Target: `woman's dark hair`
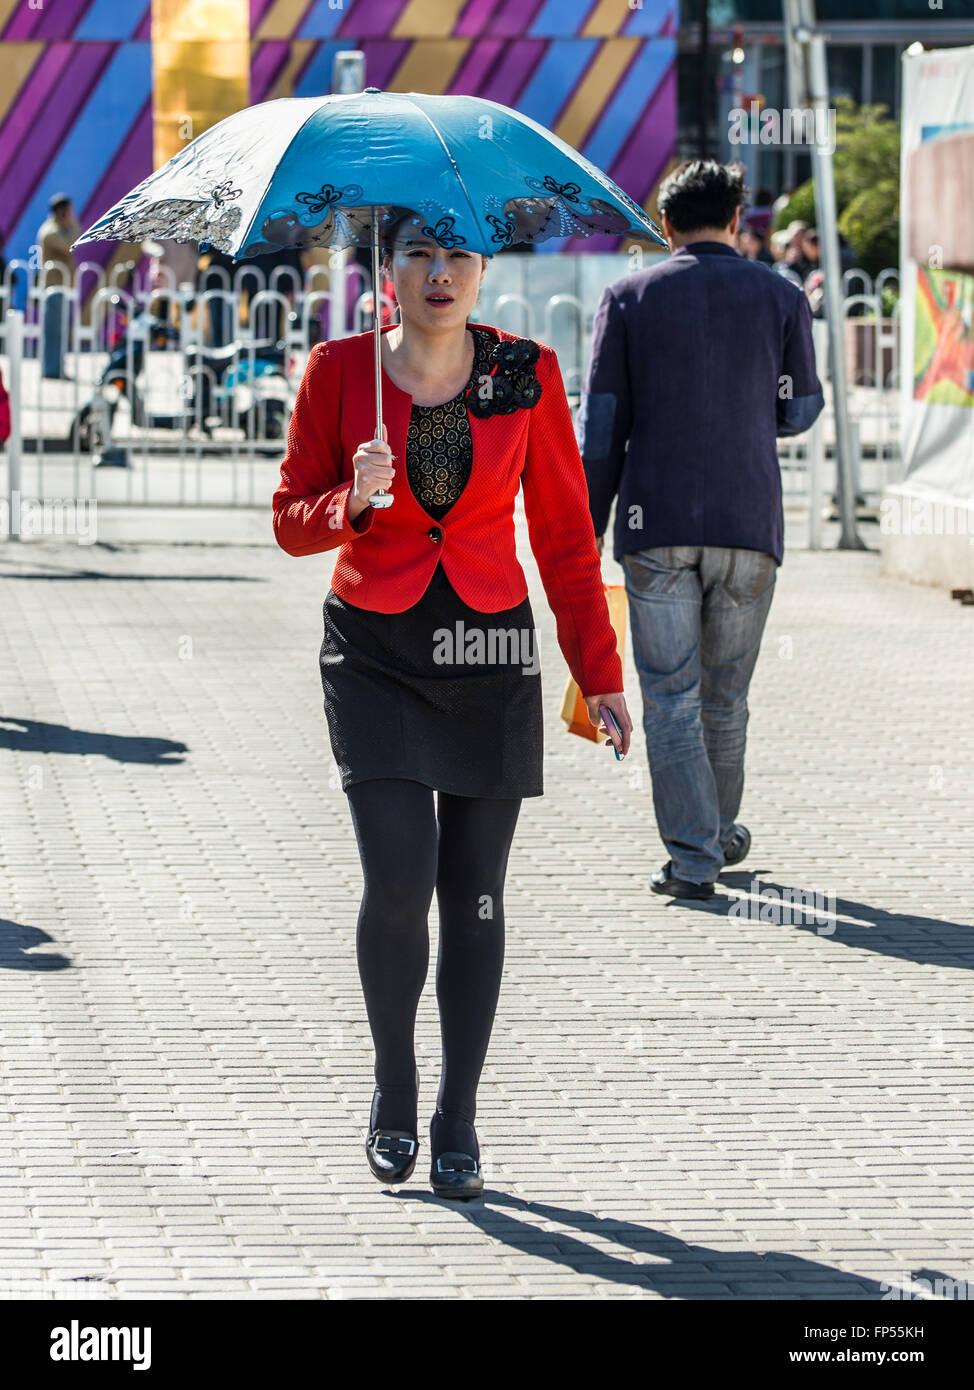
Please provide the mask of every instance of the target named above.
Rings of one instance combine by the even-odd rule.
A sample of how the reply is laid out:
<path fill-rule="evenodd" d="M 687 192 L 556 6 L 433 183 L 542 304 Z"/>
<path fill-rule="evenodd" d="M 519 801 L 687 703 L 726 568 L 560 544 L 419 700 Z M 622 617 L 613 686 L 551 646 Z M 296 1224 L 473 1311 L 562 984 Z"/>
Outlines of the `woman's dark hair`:
<path fill-rule="evenodd" d="M 411 210 L 403 210 L 391 221 L 380 228 L 380 254 L 392 256 L 395 249 L 395 244 L 403 224 L 408 223 L 416 216 Z"/>
<path fill-rule="evenodd" d="M 664 214 L 677 232 L 690 232 L 704 228 L 723 228 L 728 226 L 737 208 L 747 203 L 749 191 L 744 181 L 745 168 L 739 163 L 724 165 L 714 160 L 695 160 L 684 162 L 662 181 L 657 198 L 659 213 Z"/>

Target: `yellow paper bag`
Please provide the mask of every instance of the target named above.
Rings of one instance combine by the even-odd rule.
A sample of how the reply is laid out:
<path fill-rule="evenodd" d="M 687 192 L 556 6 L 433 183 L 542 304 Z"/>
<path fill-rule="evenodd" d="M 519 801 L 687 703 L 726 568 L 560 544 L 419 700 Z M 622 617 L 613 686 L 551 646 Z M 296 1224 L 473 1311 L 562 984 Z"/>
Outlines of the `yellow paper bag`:
<path fill-rule="evenodd" d="M 586 705 L 579 687 L 574 678 L 569 678 L 564 695 L 560 715 L 569 732 L 597 743 L 603 743 L 606 735 L 598 733 L 598 728 L 590 722 Z M 625 585 L 607 585 L 603 585 L 609 611 L 610 620 L 615 631 L 620 659 L 624 664 L 627 608 Z"/>

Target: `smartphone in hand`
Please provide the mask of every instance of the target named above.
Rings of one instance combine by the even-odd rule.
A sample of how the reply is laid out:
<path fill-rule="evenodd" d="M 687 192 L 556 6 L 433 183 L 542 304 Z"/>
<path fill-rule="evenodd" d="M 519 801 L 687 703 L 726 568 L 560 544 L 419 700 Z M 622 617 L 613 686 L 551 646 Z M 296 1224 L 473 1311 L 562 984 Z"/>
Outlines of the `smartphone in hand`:
<path fill-rule="evenodd" d="M 599 706 L 599 712 L 600 716 L 610 732 L 610 741 L 612 745 L 616 760 L 622 760 L 625 756 L 620 750 L 623 743 L 621 730 L 611 710 L 604 706 Z"/>

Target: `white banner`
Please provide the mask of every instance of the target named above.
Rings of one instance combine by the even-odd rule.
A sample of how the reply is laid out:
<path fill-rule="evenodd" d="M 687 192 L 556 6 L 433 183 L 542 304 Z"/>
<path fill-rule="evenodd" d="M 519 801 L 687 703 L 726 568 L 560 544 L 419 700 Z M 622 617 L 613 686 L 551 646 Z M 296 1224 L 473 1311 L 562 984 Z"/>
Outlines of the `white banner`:
<path fill-rule="evenodd" d="M 974 47 L 904 54 L 902 76 L 901 229 L 901 406 L 903 461 L 910 483 L 961 498 L 974 498 L 974 184 Z"/>

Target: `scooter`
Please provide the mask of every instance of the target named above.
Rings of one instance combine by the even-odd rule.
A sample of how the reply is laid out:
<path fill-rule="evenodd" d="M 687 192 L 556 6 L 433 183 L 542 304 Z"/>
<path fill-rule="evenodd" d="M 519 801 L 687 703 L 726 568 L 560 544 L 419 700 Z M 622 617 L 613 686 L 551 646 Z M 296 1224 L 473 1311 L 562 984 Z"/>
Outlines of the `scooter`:
<path fill-rule="evenodd" d="M 78 413 L 72 424 L 68 439 L 86 452 L 99 453 L 109 446 L 114 415 L 122 399 L 128 400 L 133 426 L 180 430 L 197 424 L 208 439 L 215 425 L 237 424 L 249 439 L 283 439 L 286 427 L 289 388 L 285 371 L 285 343 L 259 345 L 252 350 L 239 340 L 217 349 L 191 343 L 187 349 L 181 409 L 172 413 L 148 412 L 139 382 L 145 363 L 145 345 L 156 351 L 180 342 L 180 332 L 164 320 L 143 314 L 133 318 L 129 331 L 118 339 L 97 384 L 95 396 Z"/>
<path fill-rule="evenodd" d="M 77 447 L 86 452 L 99 453 L 109 445 L 114 415 L 121 399 L 127 399 L 134 424 L 143 428 L 148 422 L 137 380 L 142 373 L 146 338 L 153 349 L 165 348 L 168 343 L 179 341 L 179 332 L 164 320 L 140 314 L 133 319 L 128 331 L 122 332 L 115 342 L 106 365 L 97 382 L 95 395 L 78 413 L 72 422 L 68 436 L 69 444 L 77 440 Z M 131 364 L 129 354 L 129 331 L 137 326 L 141 330 L 134 335 L 131 347 Z M 174 416 L 169 427 L 176 426 Z"/>
<path fill-rule="evenodd" d="M 284 437 L 287 415 L 288 385 L 285 370 L 285 346 L 283 342 L 258 346 L 251 351 L 246 344 L 235 342 L 220 348 L 204 348 L 192 343 L 187 350 L 187 413 L 210 438 L 214 418 L 222 425 L 237 424 L 249 439 L 277 440 Z"/>

